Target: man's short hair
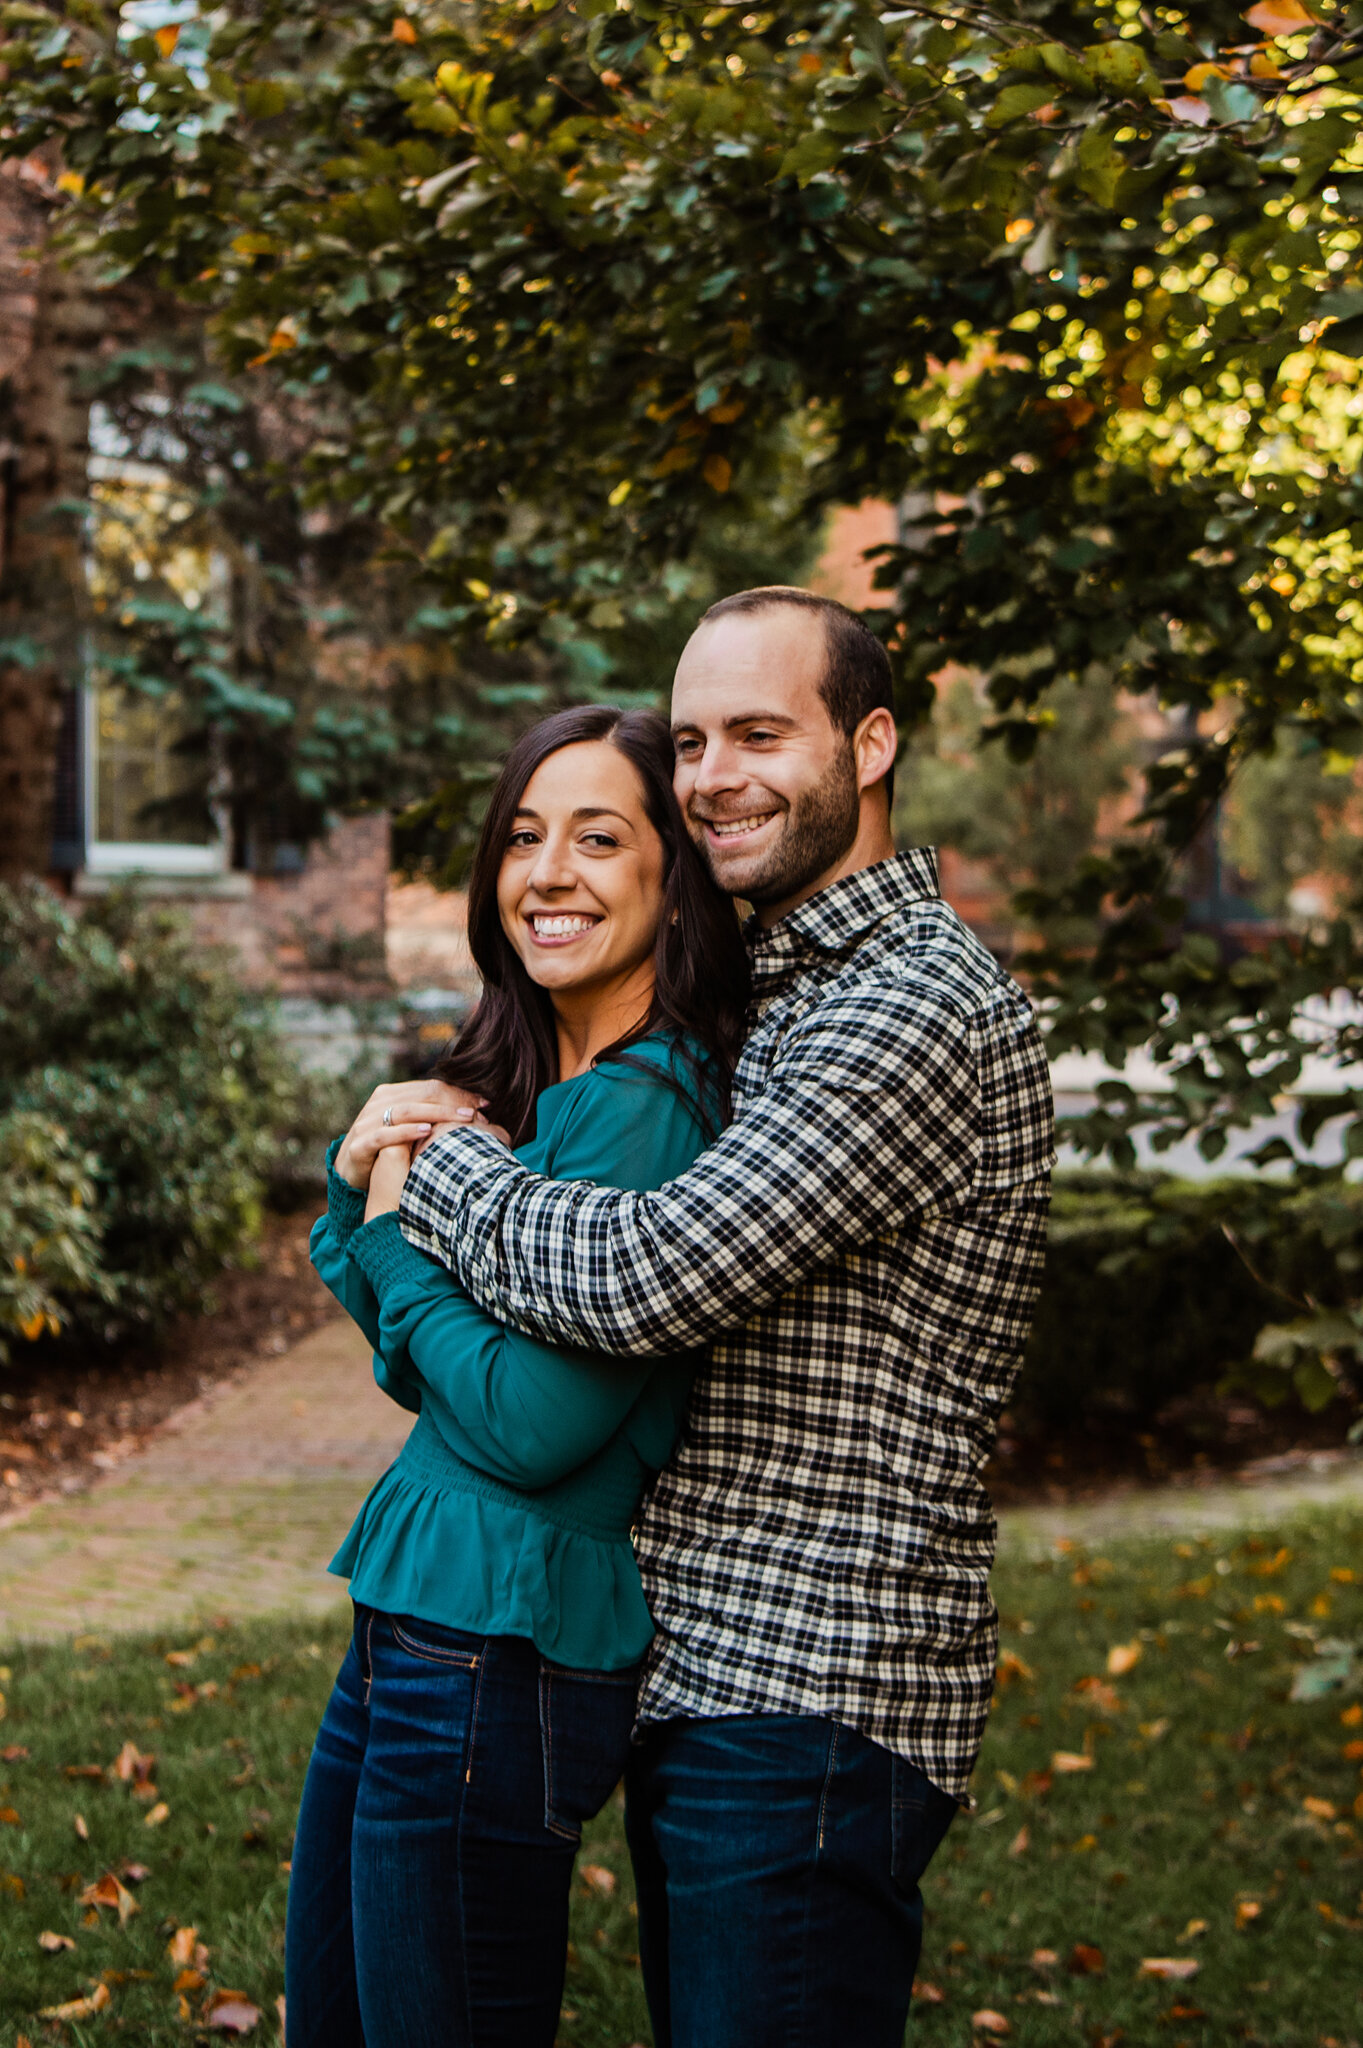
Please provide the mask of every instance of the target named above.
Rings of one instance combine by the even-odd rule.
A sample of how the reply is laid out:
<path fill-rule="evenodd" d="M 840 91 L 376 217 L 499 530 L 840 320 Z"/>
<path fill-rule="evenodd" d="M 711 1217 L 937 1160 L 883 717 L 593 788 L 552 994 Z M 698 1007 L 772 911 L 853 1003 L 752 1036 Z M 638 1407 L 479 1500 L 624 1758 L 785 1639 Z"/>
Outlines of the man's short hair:
<path fill-rule="evenodd" d="M 892 670 L 886 649 L 857 613 L 834 599 L 794 586 L 762 586 L 736 593 L 718 601 L 703 614 L 699 626 L 709 625 L 725 617 L 756 614 L 783 606 L 815 612 L 822 621 L 827 656 L 819 690 L 833 725 L 850 739 L 862 721 L 877 708 L 895 712 Z M 893 765 L 884 779 L 888 798 L 893 796 Z"/>

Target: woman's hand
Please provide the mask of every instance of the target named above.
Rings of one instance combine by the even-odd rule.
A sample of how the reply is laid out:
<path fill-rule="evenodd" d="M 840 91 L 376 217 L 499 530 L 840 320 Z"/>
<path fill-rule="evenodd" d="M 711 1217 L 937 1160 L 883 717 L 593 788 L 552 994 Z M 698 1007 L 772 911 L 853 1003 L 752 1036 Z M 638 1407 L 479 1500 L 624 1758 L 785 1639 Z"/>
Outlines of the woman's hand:
<path fill-rule="evenodd" d="M 378 1086 L 356 1118 L 338 1150 L 334 1164 L 338 1175 L 358 1191 L 367 1190 L 376 1160 L 384 1149 L 409 1146 L 429 1136 L 436 1124 L 449 1124 L 460 1110 L 477 1112 L 482 1101 L 466 1090 L 442 1082 L 428 1080 Z"/>
<path fill-rule="evenodd" d="M 411 1162 L 411 1147 L 390 1143 L 384 1147 L 376 1157 L 370 1178 L 365 1214 L 366 1223 L 383 1214 L 399 1209 L 403 1189 Z"/>

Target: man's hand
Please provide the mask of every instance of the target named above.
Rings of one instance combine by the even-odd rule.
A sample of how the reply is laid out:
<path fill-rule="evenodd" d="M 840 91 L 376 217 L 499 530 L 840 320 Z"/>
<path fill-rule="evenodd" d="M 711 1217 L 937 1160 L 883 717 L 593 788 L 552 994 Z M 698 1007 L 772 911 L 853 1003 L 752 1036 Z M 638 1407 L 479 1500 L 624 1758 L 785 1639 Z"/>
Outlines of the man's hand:
<path fill-rule="evenodd" d="M 368 1189 L 375 1162 L 382 1150 L 396 1146 L 407 1148 L 430 1135 L 437 1125 L 448 1127 L 458 1115 L 461 1122 L 480 1111 L 482 1099 L 449 1083 L 427 1080 L 378 1086 L 354 1121 L 335 1157 L 335 1171 L 351 1186 L 361 1191 Z"/>

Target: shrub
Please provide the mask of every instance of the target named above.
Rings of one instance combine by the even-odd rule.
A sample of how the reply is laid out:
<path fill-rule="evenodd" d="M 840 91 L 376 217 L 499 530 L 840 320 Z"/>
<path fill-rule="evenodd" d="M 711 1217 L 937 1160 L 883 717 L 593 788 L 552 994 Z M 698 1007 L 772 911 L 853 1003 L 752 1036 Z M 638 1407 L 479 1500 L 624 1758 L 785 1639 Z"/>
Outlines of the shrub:
<path fill-rule="evenodd" d="M 1095 1425 L 1145 1427 L 1175 1398 L 1212 1389 L 1233 1375 L 1243 1391 L 1264 1392 L 1246 1369 L 1260 1331 L 1283 1320 L 1295 1305 L 1344 1306 L 1356 1291 L 1363 1262 L 1363 1189 L 1336 1181 L 1302 1185 L 1242 1178 L 1196 1183 L 1165 1175 L 1086 1173 L 1057 1177 L 1044 1280 L 1024 1370 L 1010 1411 L 1022 1427 L 1050 1431 L 1073 1428 L 1077 1417 Z"/>
<path fill-rule="evenodd" d="M 65 1301 L 74 1296 L 105 1296 L 109 1286 L 100 1263 L 100 1226 L 92 1208 L 94 1159 L 77 1151 L 62 1128 L 35 1114 L 23 1112 L 0 1117 L 0 1364 L 9 1358 L 8 1338 L 17 1335 L 29 1341 L 62 1329 Z"/>
<path fill-rule="evenodd" d="M 0 1113 L 26 1112 L 56 1126 L 89 1161 L 107 1285 L 97 1293 L 57 1290 L 74 1320 L 110 1335 L 135 1323 L 154 1324 L 198 1297 L 209 1276 L 243 1247 L 257 1226 L 275 1129 L 292 1111 L 300 1079 L 263 1020 L 252 1013 L 226 958 L 196 947 L 173 915 L 120 893 L 97 901 L 78 917 L 40 886 L 0 891 Z"/>

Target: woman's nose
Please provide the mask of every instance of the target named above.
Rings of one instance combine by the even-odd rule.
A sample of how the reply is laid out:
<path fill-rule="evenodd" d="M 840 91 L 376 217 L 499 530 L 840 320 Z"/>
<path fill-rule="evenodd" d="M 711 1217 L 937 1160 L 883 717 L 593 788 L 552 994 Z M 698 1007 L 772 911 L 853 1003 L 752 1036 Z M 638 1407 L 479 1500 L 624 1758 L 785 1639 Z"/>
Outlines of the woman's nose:
<path fill-rule="evenodd" d="M 530 872 L 530 885 L 543 892 L 574 886 L 576 876 L 566 846 L 547 838 L 540 846 Z"/>

